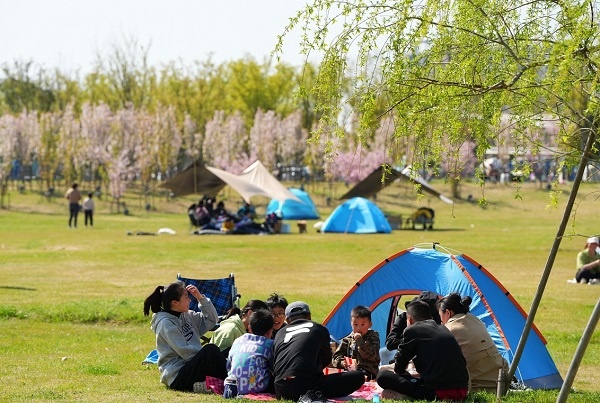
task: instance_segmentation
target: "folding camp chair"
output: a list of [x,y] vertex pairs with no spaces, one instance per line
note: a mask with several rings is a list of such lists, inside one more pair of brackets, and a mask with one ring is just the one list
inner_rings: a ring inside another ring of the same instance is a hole
[[[227,314],[230,309],[234,307],[239,307],[239,301],[241,296],[237,291],[234,274],[232,272],[228,277],[217,279],[195,279],[183,277],[178,273],[177,280],[182,281],[187,285],[193,285],[197,287],[201,294],[211,300],[220,318]],[[142,363],[145,364],[156,364],[158,360],[158,355],[156,350],[152,350]],[[195,311],[202,312],[198,305],[198,301],[190,294],[190,302],[189,309]],[[212,333],[218,326],[218,323],[213,329],[201,337],[202,341],[204,345],[209,340]]]
[[[235,279],[232,272],[229,277],[218,279],[196,279],[183,277],[179,273],[176,279],[182,281],[187,285],[195,285],[201,293],[211,300],[216,309],[219,316],[225,315],[232,307],[239,306],[239,302],[240,296],[237,292],[237,288],[235,285]],[[196,298],[190,295],[191,302],[190,309],[200,312]]]

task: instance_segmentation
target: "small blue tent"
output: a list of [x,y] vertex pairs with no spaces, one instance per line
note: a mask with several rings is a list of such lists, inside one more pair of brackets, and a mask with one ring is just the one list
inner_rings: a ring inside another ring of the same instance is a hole
[[360,197],[355,197],[338,206],[327,219],[321,228],[321,232],[348,233],[357,233],[361,234],[374,233],[391,233],[391,227],[387,219],[383,213],[375,204],[364,198]]
[[282,219],[296,220],[311,219],[317,219],[320,217],[315,205],[314,204],[308,193],[300,189],[294,188],[289,188],[289,191],[297,197],[301,202],[291,199],[287,199],[282,202],[273,198],[269,203],[266,210],[267,215],[274,213]]
[[[351,309],[359,304],[369,307],[372,312],[373,329],[379,332],[381,339],[381,344],[385,346],[385,338],[398,312],[398,307],[403,308],[404,304],[398,305],[402,296],[413,296],[425,291],[432,291],[444,296],[456,291],[462,296],[470,296],[472,300],[469,311],[483,321],[500,352],[511,363],[527,318],[526,314],[509,292],[486,269],[469,257],[463,254],[453,255],[438,245],[433,244],[433,250],[416,246],[400,252],[384,260],[362,277],[346,294],[323,321],[333,337],[339,339],[350,333],[351,329],[349,320]],[[524,349],[515,374],[518,380],[533,389],[559,389],[562,384],[562,379],[545,345],[545,341],[538,329],[533,326]]]

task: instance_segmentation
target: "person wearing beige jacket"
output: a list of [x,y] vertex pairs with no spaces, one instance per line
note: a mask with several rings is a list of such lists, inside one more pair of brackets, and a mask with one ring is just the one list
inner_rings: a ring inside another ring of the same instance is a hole
[[500,368],[508,369],[508,363],[501,355],[487,330],[485,324],[478,318],[469,312],[469,306],[472,300],[469,296],[462,298],[458,293],[452,293],[437,302],[438,311],[442,322],[454,336],[460,346],[466,361],[470,379],[471,390],[480,390],[495,391],[497,387],[497,382]]

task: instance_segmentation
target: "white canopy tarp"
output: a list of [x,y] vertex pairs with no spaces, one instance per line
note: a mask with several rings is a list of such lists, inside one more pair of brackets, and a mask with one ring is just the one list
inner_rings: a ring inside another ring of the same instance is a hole
[[250,198],[254,196],[264,196],[282,202],[289,199],[303,203],[298,198],[283,185],[272,175],[268,171],[261,162],[257,160],[247,168],[239,175],[234,174],[217,168],[206,166],[206,169],[215,175],[241,195],[245,201],[250,202]]

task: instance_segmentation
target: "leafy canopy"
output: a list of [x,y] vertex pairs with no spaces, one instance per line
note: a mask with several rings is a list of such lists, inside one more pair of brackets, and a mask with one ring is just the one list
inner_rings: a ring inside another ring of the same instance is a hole
[[[393,141],[390,146],[402,144],[414,167],[439,166],[445,158],[454,158],[460,166],[460,147],[473,140],[480,161],[489,147],[508,141],[517,149],[535,154],[544,143],[535,133],[546,118],[556,119],[561,130],[561,150],[579,158],[578,150],[588,134],[596,133],[598,112],[598,25],[595,19],[597,3],[593,1],[501,0],[403,0],[345,1],[316,0],[292,18],[286,32],[296,29],[303,30],[303,50],[306,54],[321,53],[323,57],[313,90],[318,100],[317,108],[324,118],[320,129],[312,133],[316,138],[328,132],[348,136],[338,119],[349,105],[360,118],[357,135],[358,139],[368,137],[373,130],[374,122],[386,115],[392,116],[395,122]],[[503,112],[510,114],[509,131],[500,124]],[[349,74],[354,76],[350,88],[346,79]]]

